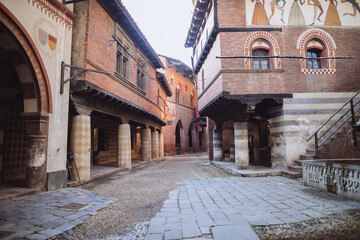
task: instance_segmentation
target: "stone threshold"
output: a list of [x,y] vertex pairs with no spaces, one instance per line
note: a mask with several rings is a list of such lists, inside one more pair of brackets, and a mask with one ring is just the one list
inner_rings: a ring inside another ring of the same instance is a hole
[[32,189],[12,187],[10,188],[8,188],[0,189],[0,201],[10,200],[16,198],[22,197],[24,196],[31,195],[42,192],[41,189]]
[[277,176],[281,176],[283,170],[279,169],[275,169],[262,166],[257,166],[251,165],[246,169],[239,169],[235,164],[235,162],[214,161],[210,161],[210,165],[211,164],[228,172],[234,175],[244,177],[256,177]]

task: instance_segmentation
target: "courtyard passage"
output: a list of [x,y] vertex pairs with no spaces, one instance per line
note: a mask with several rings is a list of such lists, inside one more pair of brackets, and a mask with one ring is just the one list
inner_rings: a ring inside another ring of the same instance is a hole
[[[120,172],[109,177],[74,188],[68,188],[0,202],[0,239],[12,239],[16,237],[26,239],[128,239],[222,239],[283,239],[289,234],[294,237],[288,239],[356,239],[359,235],[359,215],[360,203],[349,200],[301,185],[300,181],[277,176],[273,177],[236,177],[209,164],[205,154],[193,154],[167,157],[166,160],[152,162],[127,171]],[[330,233],[336,235],[323,235]]]

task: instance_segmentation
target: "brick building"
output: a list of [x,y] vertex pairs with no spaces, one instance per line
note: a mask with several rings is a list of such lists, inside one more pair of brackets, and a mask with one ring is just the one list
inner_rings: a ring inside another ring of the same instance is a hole
[[[57,0],[34,0],[24,1],[0,0],[0,123],[0,164],[1,186],[5,187],[7,183],[16,183],[29,188],[42,190],[59,188],[66,186],[67,176],[66,164],[67,144],[68,109],[69,103],[69,86],[65,86],[63,94],[60,94],[60,88],[61,62],[70,63],[71,50],[72,23],[75,16],[72,12],[71,6],[66,6]],[[68,77],[69,73],[65,72],[64,77]]]
[[164,77],[155,69],[163,69],[163,64],[129,13],[120,1],[90,0],[74,4],[74,11],[76,18],[74,22],[72,60],[72,65],[108,73],[109,75],[91,72],[85,72],[79,77],[71,81],[69,138],[70,151],[74,153],[81,181],[86,181],[90,179],[90,172],[96,165],[131,168],[131,162],[135,160],[150,161],[164,156],[162,128],[166,125],[167,111],[165,101],[172,93]]
[[[213,141],[209,140],[209,146],[213,145],[213,160],[224,160],[224,153],[230,154],[230,159],[240,167],[246,167],[250,164],[276,167],[285,169],[314,147],[314,139],[305,141],[324,121],[360,89],[359,68],[356,59],[340,59],[347,56],[358,56],[360,52],[360,17],[358,5],[348,1],[339,3],[336,7],[333,1],[290,1],[232,0],[199,0],[194,2],[195,9],[185,45],[193,48],[194,71],[197,75],[199,112],[201,116],[209,116],[214,122]],[[321,157],[352,157],[358,151],[352,147],[351,140],[345,137],[333,147],[323,152]]]
[[194,121],[197,117],[197,91],[193,77],[192,69],[179,60],[164,56],[160,56],[161,61],[165,67],[164,74],[172,90],[173,95],[167,98],[166,103],[168,107],[169,111],[167,118],[167,125],[163,128],[164,134],[164,146],[165,154],[178,154],[192,152],[199,152],[206,149],[205,142],[207,142],[205,132],[206,125]]

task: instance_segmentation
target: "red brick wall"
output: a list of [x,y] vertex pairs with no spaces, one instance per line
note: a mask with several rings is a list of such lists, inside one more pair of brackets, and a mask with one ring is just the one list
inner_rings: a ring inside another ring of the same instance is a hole
[[[301,71],[300,60],[296,59],[281,59],[283,72],[250,72],[244,71],[244,59],[227,59],[222,61],[222,70],[231,69],[235,73],[229,73],[223,74],[223,86],[225,91],[229,91],[233,94],[260,93],[282,93],[305,92],[335,92],[352,91],[360,88],[360,81],[358,77],[360,75],[360,71],[356,60],[336,60],[336,74],[321,74],[317,75],[311,74],[303,74]],[[356,39],[360,40],[360,30],[356,30],[352,28],[327,28],[325,29],[333,38],[337,45],[336,56],[353,56],[360,52],[360,45],[355,41],[348,42],[347,39]],[[300,56],[299,51],[296,47],[296,43],[301,34],[309,28],[306,27],[284,27],[282,32],[274,32],[270,33],[278,40],[280,47],[281,56]],[[221,50],[222,56],[244,56],[244,45],[245,39],[252,33],[221,33]]]
[[[356,60],[336,60],[336,74],[332,75],[313,75],[301,73],[300,59],[282,59],[282,68],[285,72],[271,73],[267,72],[263,73],[247,73],[243,71],[232,73],[223,74],[223,86],[225,91],[229,91],[233,94],[262,93],[282,93],[305,92],[335,92],[352,91],[360,88],[360,81],[358,77],[360,75],[360,71]],[[323,29],[331,35],[337,45],[336,56],[356,56],[360,51],[360,29],[348,27],[317,27]],[[219,27],[246,27],[245,1],[233,0],[218,0],[218,11]],[[282,26],[283,32],[270,32],[278,42],[280,47],[280,55],[285,56],[300,56],[299,51],[296,47],[297,40],[303,32],[313,27],[305,26],[300,27],[286,26]],[[253,32],[230,32],[228,33],[220,33],[220,38],[221,52],[222,56],[244,56],[244,43],[246,39]],[[227,59],[222,61],[222,69],[240,70],[244,69],[244,59]],[[209,55],[203,67],[206,68],[215,61],[212,56]],[[352,39],[355,41],[348,41]]]
[[218,17],[219,27],[223,28],[228,27],[242,27],[246,25],[245,6],[245,1],[233,0],[217,0],[218,4]]
[[[116,61],[116,43],[113,43],[110,47],[111,40],[113,40],[112,35],[114,35],[114,21],[99,4],[96,0],[89,0],[88,13],[87,36],[84,41],[87,46],[85,52],[85,67],[107,71],[111,73],[114,73]],[[126,84],[119,83],[127,80],[121,80],[114,75],[109,76],[93,73],[84,73],[84,79],[108,91],[140,106],[156,115],[165,121],[165,114],[157,104],[157,92],[160,88],[160,95],[165,96],[164,92],[161,88],[159,83],[155,80],[156,76],[156,71],[150,63],[148,74],[152,77],[146,76],[146,96],[142,95],[140,92],[128,87],[125,87]],[[136,80],[137,62],[132,58],[130,58],[130,77],[129,81],[134,85],[136,85]],[[139,50],[134,44],[133,54],[134,58]]]
[[[168,62],[165,57],[165,75],[171,87],[173,94],[172,96],[167,98],[169,106],[172,108],[174,114],[172,117],[172,124],[166,126],[162,128],[164,135],[164,150],[166,154],[176,154],[175,141],[175,136],[176,126],[179,120],[181,120],[183,127],[183,135],[181,138],[181,143],[182,153],[189,152],[189,138],[188,134],[191,123],[194,119],[194,107],[197,107],[197,91],[195,86],[189,78],[183,76],[183,72],[176,72],[180,69],[173,67],[168,68]],[[175,95],[177,83],[181,86],[180,95],[180,104],[177,104]],[[194,151],[199,151],[198,146],[198,135],[196,135],[196,140],[194,137],[192,141]],[[191,108],[190,99],[190,94],[193,90],[194,94],[193,101],[193,108]],[[187,90],[184,89],[187,85]],[[195,125],[194,127],[195,131],[196,129]]]
[[[277,93],[312,92],[337,92],[352,91],[355,89],[360,89],[360,70],[356,60],[336,60],[336,74],[303,74],[301,71],[300,59],[281,59],[281,69],[274,71],[250,71],[245,69],[244,59],[228,59],[218,60],[215,56],[244,56],[244,45],[245,41],[253,32],[221,32],[218,36],[197,77],[201,88],[202,69],[205,69],[207,84],[215,77],[219,70],[218,65],[220,60],[222,74],[210,89],[206,90],[206,94],[201,95],[201,90],[199,90],[199,107],[200,109],[210,101],[221,91],[229,91],[234,94]],[[316,27],[324,30],[330,34],[338,47],[335,51],[336,56],[356,56],[360,51],[360,29],[348,27]],[[237,0],[218,0],[218,11],[219,27],[246,27],[245,14],[245,2]],[[296,45],[301,34],[305,31],[313,28],[308,26],[297,27],[291,26],[282,26],[282,32],[270,32],[279,43],[280,51],[280,56],[301,56]],[[354,41],[349,41],[349,39],[354,39]]]
[[[352,134],[351,121],[350,121],[341,129],[330,138],[324,145],[319,148],[318,158],[323,159],[332,159],[353,158],[360,158],[360,148],[353,145],[353,138]],[[357,144],[360,145],[360,134],[357,132]],[[359,113],[356,118],[359,119]]]

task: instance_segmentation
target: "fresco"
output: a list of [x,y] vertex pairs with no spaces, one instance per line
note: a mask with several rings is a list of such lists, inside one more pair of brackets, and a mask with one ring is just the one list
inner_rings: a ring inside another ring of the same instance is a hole
[[294,25],[341,26],[360,26],[360,0],[246,0],[247,25]]

